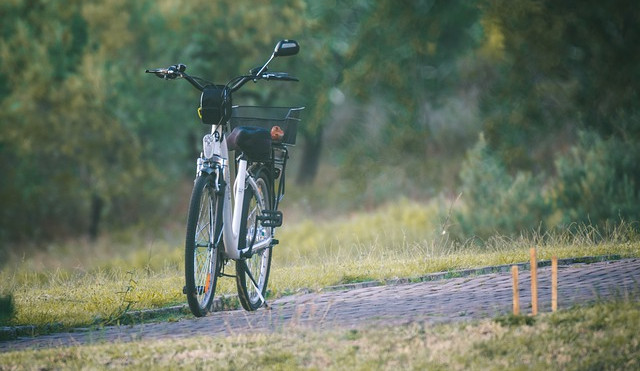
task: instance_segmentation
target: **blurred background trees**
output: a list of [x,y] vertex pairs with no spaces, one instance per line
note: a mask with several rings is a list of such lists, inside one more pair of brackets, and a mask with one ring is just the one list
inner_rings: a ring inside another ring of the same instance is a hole
[[[485,76],[484,89],[479,101],[483,130],[491,159],[500,165],[513,178],[510,185],[472,182],[473,177],[462,177],[463,188],[494,187],[502,195],[499,202],[506,202],[505,206],[495,209],[495,201],[472,196],[466,204],[477,211],[476,220],[501,220],[507,217],[514,226],[505,228],[468,228],[468,232],[486,236],[497,231],[504,233],[517,233],[522,230],[583,223],[599,226],[624,221],[638,221],[640,212],[637,206],[640,195],[639,147],[640,135],[639,97],[640,69],[637,63],[639,52],[634,46],[640,38],[640,11],[631,1],[617,0],[604,3],[596,1],[574,2],[489,0],[481,4],[485,29],[497,33],[494,53],[486,54],[488,63],[481,70]],[[537,197],[513,197],[514,186],[523,179],[528,179],[527,193]],[[466,161],[466,167],[478,159],[480,152],[473,150]],[[539,225],[532,225],[532,214]]]
[[[640,181],[640,134],[639,69],[640,9],[631,1],[480,0],[476,1],[329,1],[281,0],[257,3],[237,1],[117,0],[76,1],[12,0],[0,4],[0,239],[3,247],[23,241],[97,235],[102,231],[144,222],[152,227],[180,217],[185,185],[189,185],[201,135],[209,129],[198,122],[195,110],[199,93],[183,82],[165,82],[143,74],[144,69],[184,62],[192,73],[220,83],[261,63],[278,39],[293,38],[302,44],[299,56],[276,60],[271,69],[288,71],[302,80],[294,85],[262,83],[237,95],[235,103],[306,105],[291,170],[298,184],[316,189],[315,194],[339,194],[330,198],[352,209],[377,206],[401,197],[421,199],[462,194],[454,217],[456,234],[465,238],[586,222],[596,224],[639,219]],[[326,202],[313,207],[333,207]]]

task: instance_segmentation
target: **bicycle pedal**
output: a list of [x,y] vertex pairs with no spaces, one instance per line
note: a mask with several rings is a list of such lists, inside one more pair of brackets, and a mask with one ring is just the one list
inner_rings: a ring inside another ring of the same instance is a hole
[[258,216],[258,219],[263,227],[279,227],[282,225],[283,215],[281,211],[277,210],[263,210],[261,216]]

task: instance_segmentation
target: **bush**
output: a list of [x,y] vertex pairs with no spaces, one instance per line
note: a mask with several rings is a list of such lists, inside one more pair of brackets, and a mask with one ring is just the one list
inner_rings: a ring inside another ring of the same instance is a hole
[[640,174],[640,148],[631,141],[613,137],[605,140],[595,133],[582,132],[576,145],[566,155],[558,156],[554,164],[556,176],[545,178],[545,173],[535,177],[528,173],[519,171],[513,176],[507,172],[505,166],[487,145],[482,135],[473,149],[468,153],[460,174],[463,205],[454,212],[452,216],[459,229],[453,233],[459,239],[467,239],[472,236],[484,239],[496,234],[509,235],[520,234],[535,230],[544,232],[553,227],[590,226],[604,232],[613,225],[640,220]]
[[503,234],[517,234],[524,230],[535,228],[548,212],[548,207],[541,190],[543,183],[541,179],[533,176],[529,173],[519,172],[514,176],[510,175],[500,160],[489,149],[482,134],[477,143],[467,156],[462,166],[460,176],[463,207],[452,214],[453,218],[460,230],[453,234],[459,238],[467,238],[473,236],[485,239],[498,233]]
[[630,221],[640,220],[640,164],[640,149],[637,143],[613,137],[604,141],[595,133],[583,132],[580,136],[579,144],[573,147],[568,154],[557,159],[555,163],[557,174],[550,196],[550,204],[554,211],[549,220],[550,224],[568,224],[573,222],[602,226],[623,220]]

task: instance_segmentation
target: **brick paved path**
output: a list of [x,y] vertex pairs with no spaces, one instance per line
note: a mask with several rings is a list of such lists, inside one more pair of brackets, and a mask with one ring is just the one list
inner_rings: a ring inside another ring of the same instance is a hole
[[[247,312],[240,310],[214,313],[204,318],[183,319],[179,321],[106,328],[95,331],[64,333],[0,342],[0,351],[16,349],[71,345],[107,341],[124,341],[160,338],[179,338],[197,335],[224,335],[244,332],[277,331],[292,326],[298,327],[305,326],[312,328],[351,327],[408,323],[414,321],[447,322],[483,318],[509,313],[512,307],[512,292],[511,273],[505,272],[427,282],[397,284],[288,296],[271,302],[272,310],[262,309],[255,312]],[[560,266],[558,282],[559,309],[567,308],[573,305],[614,297],[625,297],[640,298],[640,259],[627,259],[618,261]],[[539,313],[551,311],[551,270],[547,267],[538,269]],[[530,312],[530,272],[521,270],[519,278],[521,313]]]

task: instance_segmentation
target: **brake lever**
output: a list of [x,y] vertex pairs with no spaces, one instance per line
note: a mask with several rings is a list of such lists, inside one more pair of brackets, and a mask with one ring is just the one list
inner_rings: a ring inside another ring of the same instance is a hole
[[167,68],[158,68],[150,70],[145,70],[145,73],[152,73],[156,76],[160,78],[168,80],[177,78],[182,77],[182,73],[186,72],[186,65],[182,64],[177,64],[171,66]]
[[271,80],[271,79],[275,80],[288,81],[300,81],[296,78],[288,75],[288,73],[282,72],[275,72],[271,73],[266,73],[262,75],[262,78],[266,80]]
[[146,70],[145,69],[145,73],[150,73],[155,75],[156,77],[164,79],[167,79],[167,74],[169,73],[168,69],[160,68],[156,68],[158,69]]

